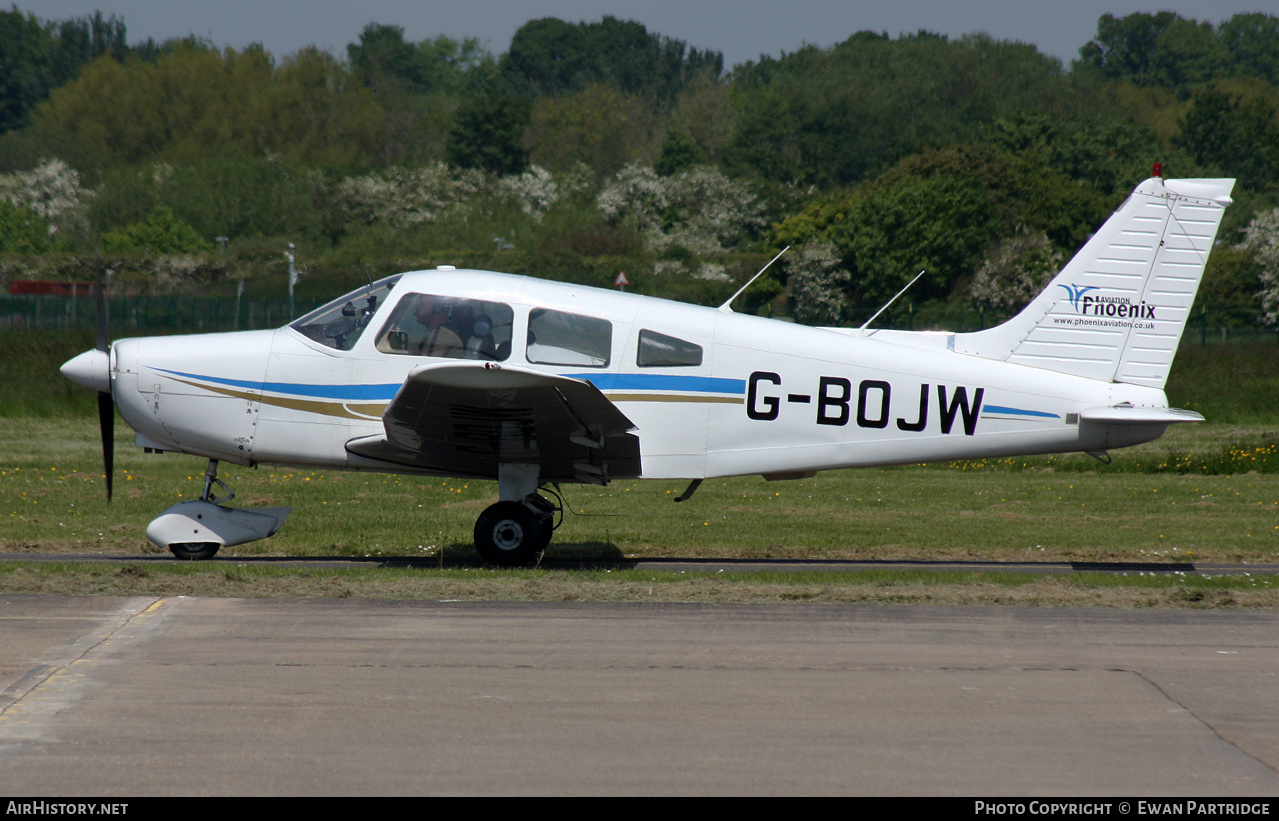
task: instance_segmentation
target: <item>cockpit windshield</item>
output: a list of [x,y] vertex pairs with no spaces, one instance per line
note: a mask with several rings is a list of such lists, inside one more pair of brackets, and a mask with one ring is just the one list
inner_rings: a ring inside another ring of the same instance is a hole
[[399,275],[380,280],[350,293],[302,317],[290,324],[293,329],[319,343],[338,350],[351,350],[380,306],[384,304],[387,296],[399,280]]

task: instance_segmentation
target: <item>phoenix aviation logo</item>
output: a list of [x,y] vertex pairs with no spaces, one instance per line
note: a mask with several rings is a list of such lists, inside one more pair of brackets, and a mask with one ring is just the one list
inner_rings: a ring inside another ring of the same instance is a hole
[[1068,285],[1060,284],[1056,287],[1060,287],[1067,291],[1070,301],[1076,312],[1080,312],[1080,301],[1085,294],[1091,291],[1100,290],[1095,286],[1080,286],[1073,284]]
[[1145,302],[1135,303],[1128,297],[1094,295],[1090,293],[1101,289],[1096,286],[1080,286],[1073,283],[1069,285],[1058,284],[1068,293],[1069,300],[1076,313],[1085,316],[1156,320],[1155,311],[1156,307]]

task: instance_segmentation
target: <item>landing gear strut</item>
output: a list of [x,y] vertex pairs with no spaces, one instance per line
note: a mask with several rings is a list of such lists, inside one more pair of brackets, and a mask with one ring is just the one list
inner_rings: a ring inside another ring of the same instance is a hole
[[[200,500],[216,504],[229,501],[235,497],[235,493],[221,480],[217,478],[217,471],[218,461],[210,459],[205,472],[204,488]],[[213,496],[212,489],[215,483],[229,495],[219,498]]]

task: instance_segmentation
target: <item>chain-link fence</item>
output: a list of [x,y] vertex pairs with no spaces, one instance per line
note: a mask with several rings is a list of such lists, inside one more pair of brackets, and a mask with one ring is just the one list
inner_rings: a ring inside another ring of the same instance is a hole
[[[290,321],[288,300],[226,297],[168,296],[143,295],[139,296],[113,296],[108,301],[108,323],[115,337],[118,332],[143,334],[179,330],[192,333],[272,328],[281,326]],[[0,295],[0,328],[66,330],[95,327],[96,322],[96,306],[94,298],[47,295]],[[322,300],[296,300],[296,312],[299,316],[320,305]]]
[[[110,297],[107,305],[112,336],[180,331],[192,333],[273,328],[290,322],[288,300],[221,297],[140,295]],[[94,298],[53,295],[0,295],[0,328],[65,330],[95,327],[96,311]],[[1258,327],[1256,310],[1196,308],[1183,337],[1183,344],[1195,342],[1202,344],[1272,340],[1279,344],[1279,329]],[[979,309],[948,310],[940,314],[927,308],[917,311],[913,305],[896,306],[876,319],[873,327],[912,330],[943,328],[957,332],[975,331],[994,326],[1006,318],[985,313]],[[296,300],[297,317],[324,303],[321,299]],[[868,307],[864,312],[869,317],[877,309]]]
[[[875,318],[871,327],[900,330],[947,330],[959,333],[978,331],[993,327],[1008,319],[1007,314],[991,312],[981,307],[968,307],[934,303],[918,306],[908,303],[894,307]],[[1197,343],[1203,345],[1218,343],[1273,341],[1279,345],[1279,328],[1259,326],[1259,311],[1255,308],[1196,306],[1183,333],[1182,344]],[[871,317],[879,306],[855,306],[850,313],[854,318]]]
[[1220,309],[1204,308],[1193,313],[1183,338],[1183,344],[1193,339],[1206,346],[1214,343],[1251,342],[1272,340],[1279,344],[1279,329],[1272,327],[1261,327],[1258,323],[1258,311],[1245,309]]

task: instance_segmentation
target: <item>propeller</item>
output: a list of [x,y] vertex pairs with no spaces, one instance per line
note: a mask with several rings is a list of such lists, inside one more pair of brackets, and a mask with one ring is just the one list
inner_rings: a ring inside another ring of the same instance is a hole
[[97,246],[95,242],[96,316],[96,341],[95,350],[106,355],[108,374],[107,390],[98,392],[98,412],[108,504],[111,500],[113,492],[114,442],[114,404],[110,386],[110,351],[107,321],[107,308],[104,277]]
[[73,382],[98,392],[98,412],[108,502],[112,499],[113,487],[114,403],[113,398],[107,320],[107,309],[104,277],[99,255],[95,247],[97,329],[96,347],[75,357],[63,364],[60,372]]

